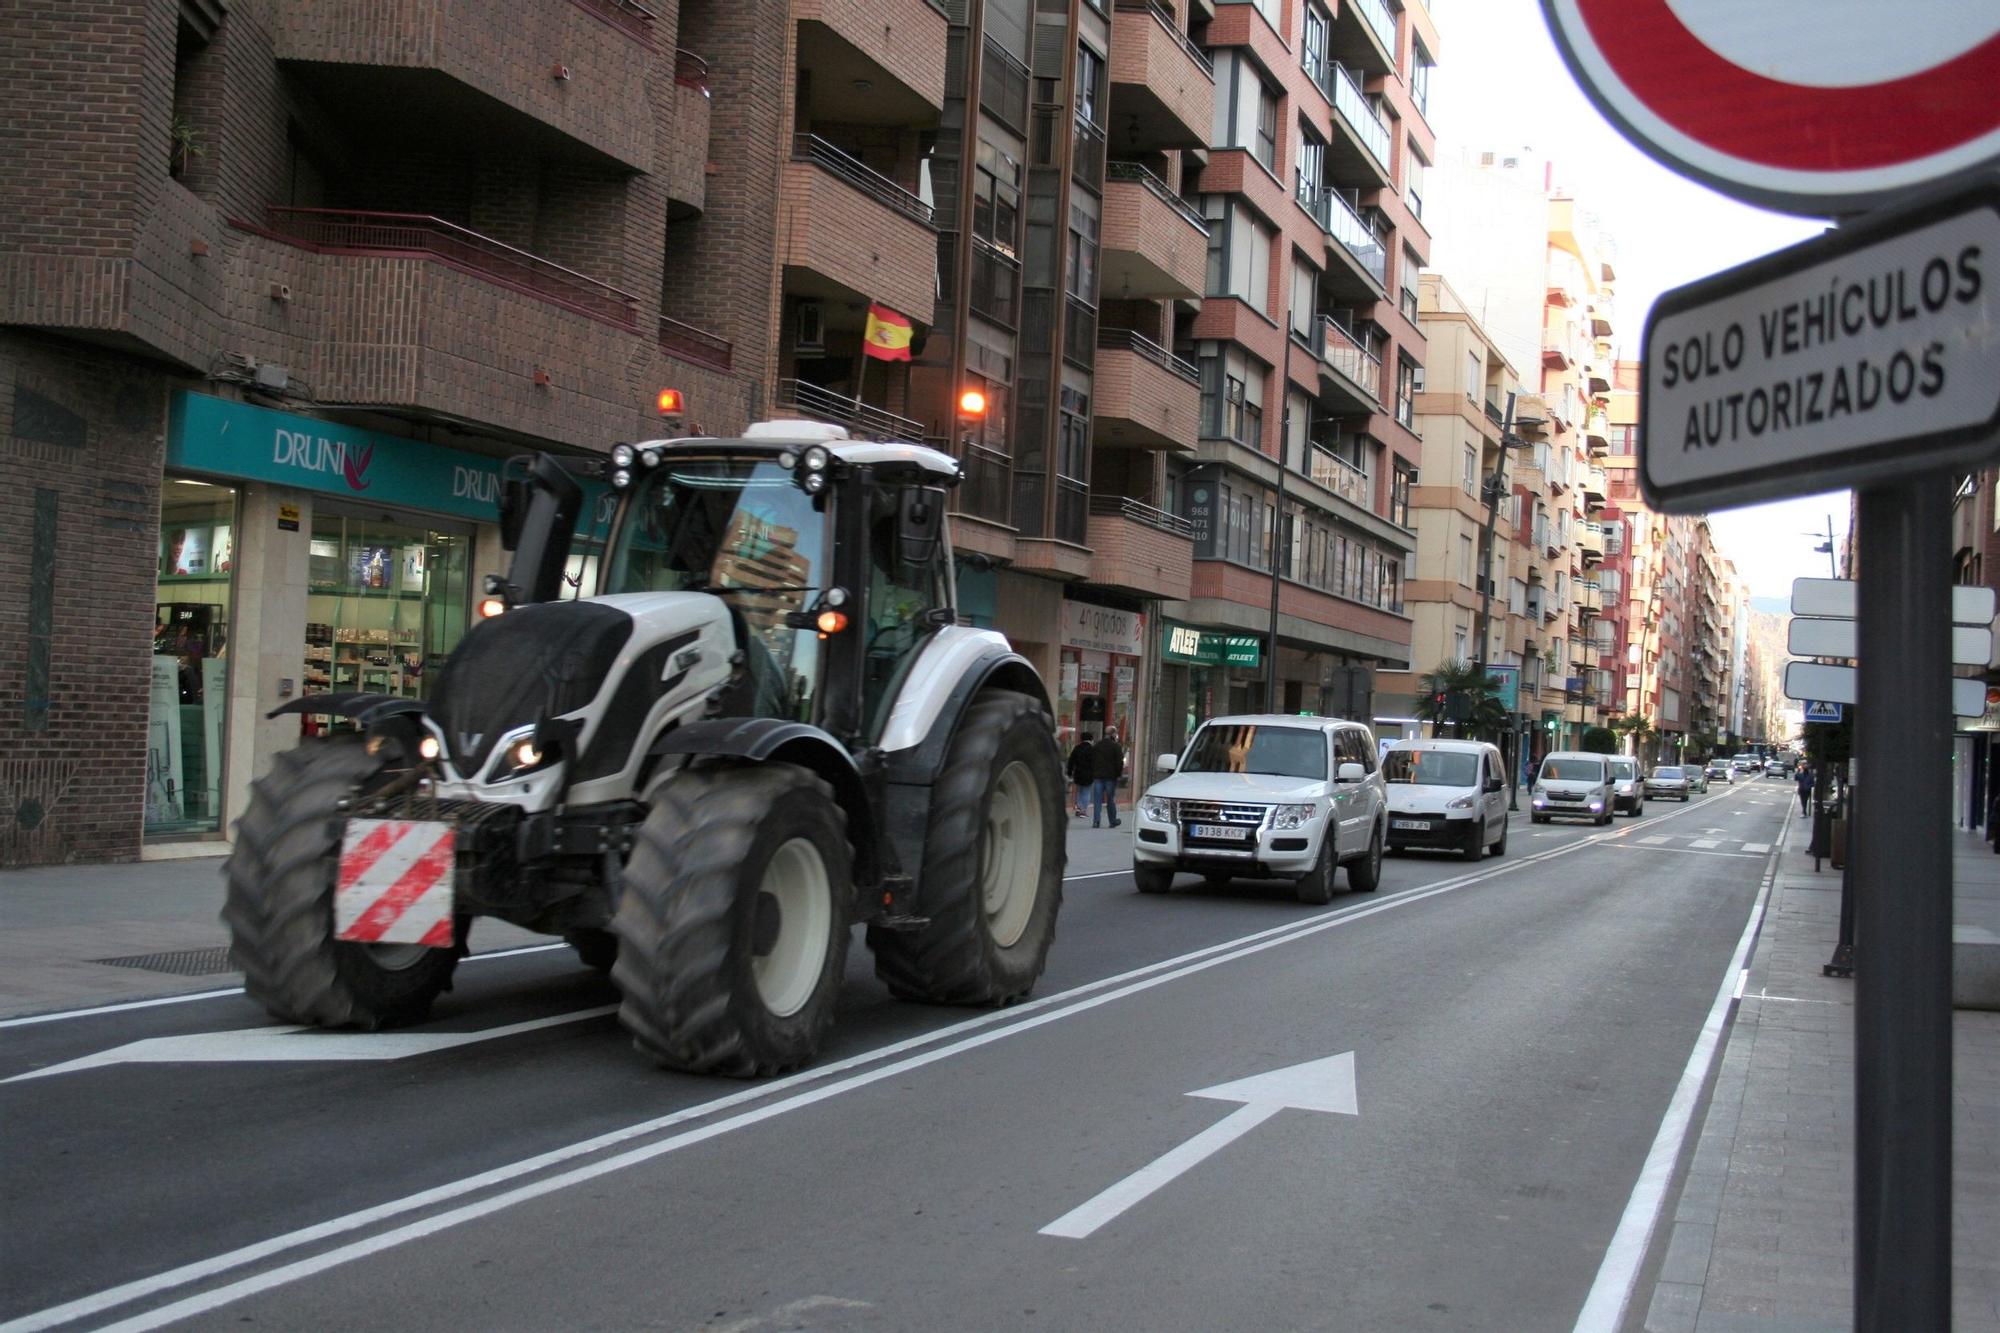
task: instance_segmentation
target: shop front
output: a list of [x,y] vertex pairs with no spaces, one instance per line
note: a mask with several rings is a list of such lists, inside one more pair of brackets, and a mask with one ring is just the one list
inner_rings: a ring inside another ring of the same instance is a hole
[[[219,836],[243,807],[248,783],[280,749],[343,724],[328,716],[265,717],[270,709],[302,694],[363,691],[426,699],[444,663],[468,628],[477,575],[505,568],[496,525],[501,459],[184,390],[175,395],[170,412],[162,500],[144,831],[147,840]],[[606,507],[595,494],[578,527],[593,536]]]
[[[1143,755],[1146,741],[1140,712],[1145,663],[1145,614],[1066,598],[1061,604],[1057,706],[1058,739],[1065,749],[1081,735],[1100,737],[1107,727],[1115,727],[1128,755]],[[1128,766],[1128,778],[1143,771],[1136,757]]]
[[1204,628],[1162,618],[1160,633],[1158,703],[1152,735],[1155,750],[1179,752],[1201,722],[1212,716],[1254,711],[1262,705],[1264,656],[1262,636],[1234,631]]

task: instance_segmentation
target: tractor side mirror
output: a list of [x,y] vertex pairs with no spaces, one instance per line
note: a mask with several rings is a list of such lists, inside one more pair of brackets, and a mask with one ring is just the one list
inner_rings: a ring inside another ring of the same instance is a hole
[[517,547],[531,494],[530,482],[524,477],[502,477],[497,503],[502,548],[512,553]]
[[898,559],[904,563],[921,566],[933,562],[938,550],[945,508],[945,493],[942,488],[913,486],[904,490],[900,497],[896,534]]

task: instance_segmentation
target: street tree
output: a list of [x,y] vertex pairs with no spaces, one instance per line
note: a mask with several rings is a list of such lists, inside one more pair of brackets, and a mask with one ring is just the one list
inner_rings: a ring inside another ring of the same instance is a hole
[[1418,717],[1437,726],[1450,725],[1454,735],[1495,741],[1507,733],[1509,716],[1501,699],[1502,681],[1479,666],[1460,659],[1443,662],[1437,669],[1421,676],[1415,710]]

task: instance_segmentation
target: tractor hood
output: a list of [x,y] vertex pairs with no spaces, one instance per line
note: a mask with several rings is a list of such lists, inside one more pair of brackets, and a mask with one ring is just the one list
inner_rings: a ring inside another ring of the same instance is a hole
[[734,644],[728,609],[722,599],[698,593],[643,593],[583,600],[528,604],[476,624],[453,651],[432,692],[428,711],[443,733],[454,770],[468,779],[478,776],[501,737],[542,717],[557,718],[591,709],[581,739],[587,755],[608,717],[631,716],[635,725],[650,712],[652,703],[686,682],[692,669],[710,686],[725,678]]

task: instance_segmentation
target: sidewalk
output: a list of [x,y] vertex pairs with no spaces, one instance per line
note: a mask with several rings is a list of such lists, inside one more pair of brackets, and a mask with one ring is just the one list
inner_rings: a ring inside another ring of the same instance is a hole
[[[235,987],[242,981],[227,959],[227,935],[218,918],[223,899],[221,843],[215,855],[138,863],[36,867],[0,872],[0,1019]],[[1069,877],[1130,870],[1131,824],[1092,831],[1087,820],[1070,819],[1068,832]],[[550,938],[490,919],[474,925],[471,946],[475,953],[552,942]]]
[[[1649,1333],[1796,1333],[1852,1327],[1854,984],[1821,975],[1838,935],[1840,873],[1828,867],[1814,874],[1803,822],[1795,819],[1784,847],[1763,924],[1674,1216],[1662,1219],[1654,1248],[1665,1247],[1655,1287],[1635,1293],[1633,1315]],[[1954,1329],[2000,1331],[2000,1012],[1954,1010]],[[1959,920],[2000,909],[2000,858],[1972,834],[1952,831]]]

